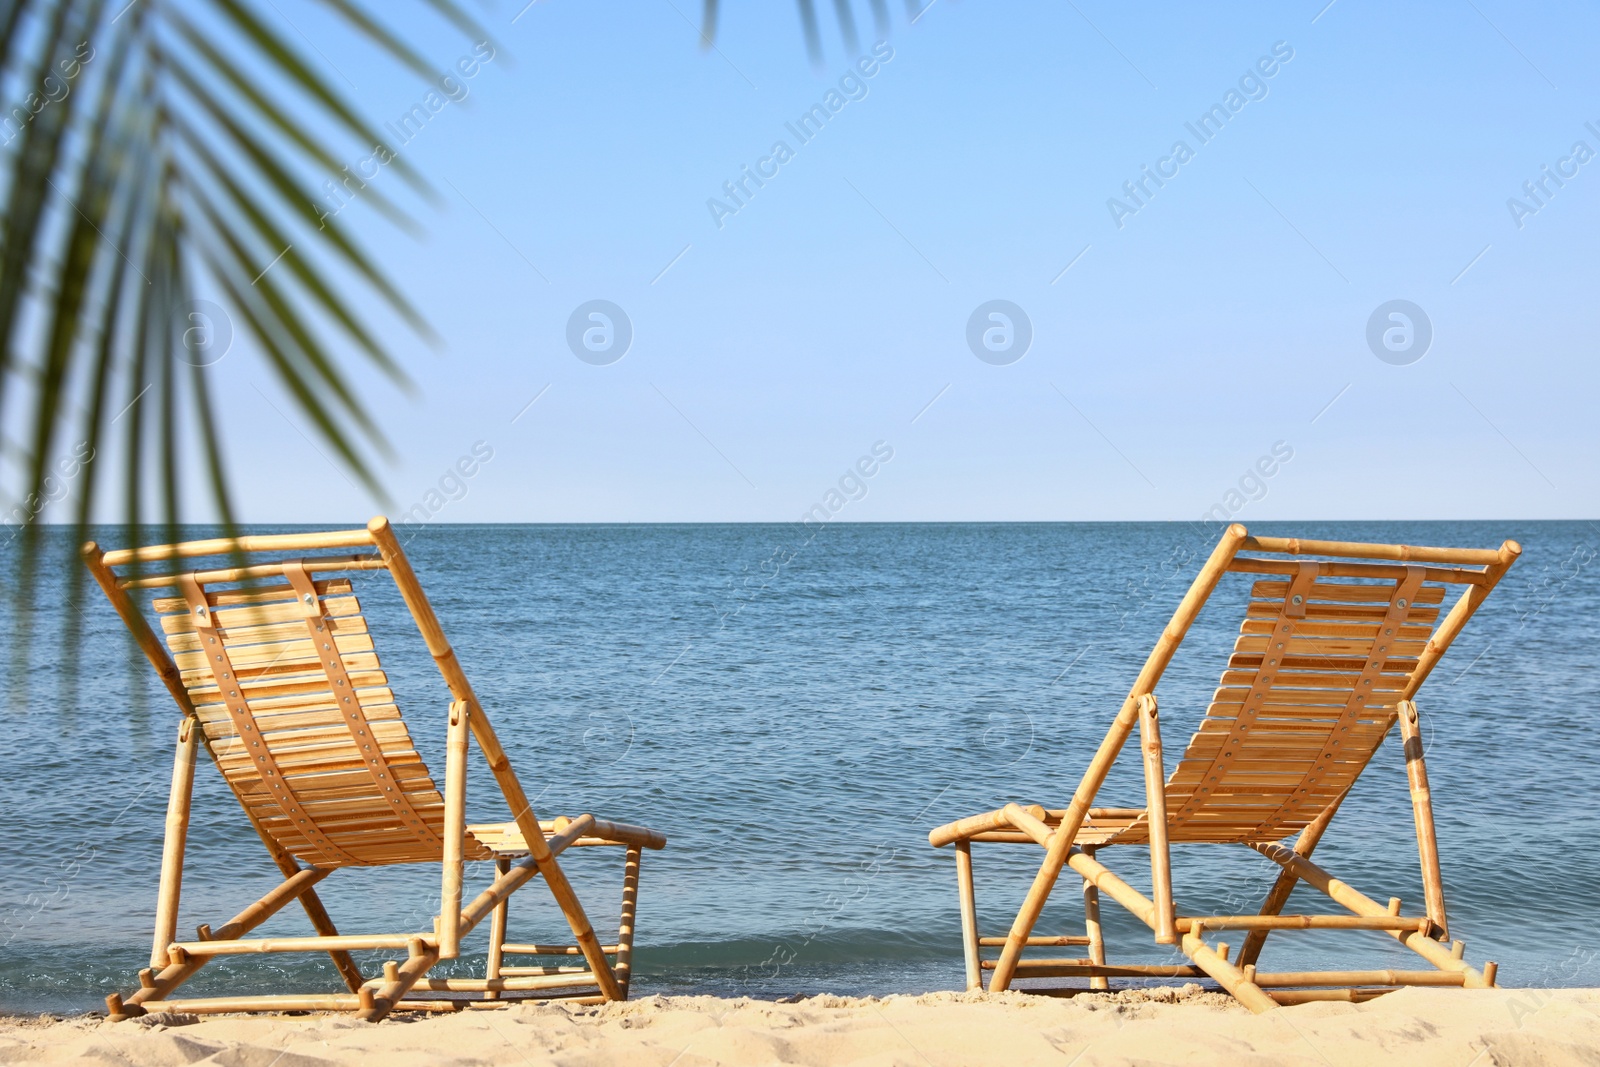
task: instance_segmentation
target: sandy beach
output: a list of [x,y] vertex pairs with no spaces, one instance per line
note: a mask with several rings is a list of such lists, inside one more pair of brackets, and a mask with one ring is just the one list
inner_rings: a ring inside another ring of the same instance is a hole
[[1251,1015],[1226,996],[1189,987],[1057,999],[1012,993],[994,995],[942,993],[879,999],[818,996],[791,1003],[705,997],[653,997],[601,1007],[528,1004],[442,1016],[406,1015],[371,1026],[340,1016],[165,1016],[114,1024],[93,1016],[65,1019],[12,1017],[0,1024],[0,1063],[96,1063],[160,1067],[204,1062],[246,1067],[314,1067],[321,1064],[549,1064],[565,1066],[612,1064],[694,1067],[703,1064],[910,1065],[1127,1064],[1131,1063],[1348,1065],[1401,1062],[1411,1066],[1600,1064],[1600,990],[1403,990],[1361,1005],[1323,1003]]

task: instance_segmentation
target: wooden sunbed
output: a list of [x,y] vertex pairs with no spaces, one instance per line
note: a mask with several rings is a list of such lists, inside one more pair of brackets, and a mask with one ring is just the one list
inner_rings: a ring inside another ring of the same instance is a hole
[[[1404,985],[1487,987],[1495,984],[1496,964],[1477,969],[1465,962],[1463,942],[1450,943],[1416,693],[1462,628],[1522,551],[1515,541],[1484,550],[1252,537],[1237,523],[1226,530],[1154,647],[1065,809],[1013,804],[938,827],[929,835],[933,846],[955,845],[967,987],[1005,990],[1018,978],[1077,978],[1103,990],[1111,978],[1212,978],[1254,1012],[1311,1000],[1362,1000]],[[1399,898],[1381,904],[1312,862],[1311,855],[1352,786],[1397,721],[1402,735],[1425,898],[1421,915],[1403,914]],[[1213,590],[1229,572],[1255,576],[1246,617],[1211,704],[1170,777],[1166,777],[1155,690],[1165,668]],[[1170,845],[1193,843],[1238,844],[1258,851],[1282,868],[1255,915],[1181,915],[1173,901]],[[1353,930],[1380,931],[1419,955],[1427,969],[1268,973],[1256,962],[1270,931]],[[1007,934],[985,938],[978,929],[971,857],[974,842],[1018,843],[1044,849],[1043,861]],[[1098,912],[1102,892],[1150,927],[1157,945],[1178,945],[1189,964],[1108,963]],[[1142,809],[1093,806],[1106,776],[1136,726],[1140,729],[1146,796]],[[1083,879],[1085,927],[1083,935],[1035,936],[1035,926],[1064,866]],[[1148,850],[1153,900],[1103,864],[1103,851],[1121,844]],[[1291,891],[1302,880],[1344,909],[1338,914],[1283,915]],[[1084,957],[1024,958],[1026,950],[1081,945]],[[1214,935],[1231,936],[1243,937],[1237,955]],[[1447,614],[1440,607],[1450,586],[1461,590]]]
[[[283,1010],[347,1010],[374,1022],[393,1010],[458,1010],[471,1001],[557,996],[593,1002],[624,999],[629,991],[641,850],[665,846],[659,832],[584,816],[540,822],[387,519],[379,517],[362,529],[189,542],[106,552],[91,542],[82,549],[88,567],[182,711],[167,816],[150,967],[140,972],[138,991],[106,998],[113,1019],[160,1011],[192,1013]],[[194,772],[202,748],[220,770],[285,881],[230,920],[180,941],[177,926]],[[443,791],[436,787],[401,718],[353,587],[352,576],[386,570],[394,580],[450,692]],[[340,867],[435,863],[442,867],[440,911],[432,930],[340,934],[314,888]],[[172,999],[174,989],[219,956],[277,952],[329,954],[345,992]],[[582,845],[624,848],[620,923],[616,944],[601,944],[558,859],[565,849]],[[573,943],[507,943],[508,898],[536,876],[549,888],[570,928]],[[465,814],[469,740],[475,741],[512,816],[509,822],[468,826]],[[491,926],[484,978],[429,977],[436,962],[457,958],[463,937],[487,918]],[[276,912],[298,899],[316,935],[261,939],[247,936]],[[465,860],[493,860],[497,876],[478,896],[462,904]],[[350,953],[366,949],[397,952],[376,976],[363,973]],[[150,605],[159,625],[152,629],[135,598],[164,591]],[[505,966],[505,958],[520,955],[546,958],[543,965]],[[182,569],[210,557],[210,569]]]

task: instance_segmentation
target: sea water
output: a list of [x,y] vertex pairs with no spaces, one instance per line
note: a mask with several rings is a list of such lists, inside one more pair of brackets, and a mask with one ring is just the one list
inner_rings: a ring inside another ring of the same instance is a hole
[[[1013,801],[1062,807],[1217,532],[1185,524],[518,525],[401,527],[407,551],[540,817],[585,813],[662,830],[670,844],[643,857],[634,992],[732,995],[920,992],[963,984],[953,856],[927,844],[931,827]],[[1593,669],[1600,645],[1600,527],[1587,522],[1266,523],[1257,533],[1482,548],[1515,537],[1526,551],[1419,692],[1451,928],[1473,961],[1498,960],[1503,985],[1600,985],[1592,932],[1600,915],[1600,687]],[[8,691],[0,766],[0,1010],[84,1010],[132,984],[148,958],[177,711],[96,587],[75,573],[66,530],[47,528],[31,585],[13,580],[19,538],[4,547]],[[1369,895],[1420,910],[1421,884],[1400,740],[1392,734],[1358,783],[1317,852],[1318,861]],[[226,921],[280,878],[215,769],[201,757],[181,905],[180,936]],[[448,694],[387,575],[354,576],[397,700],[423,756],[441,773]],[[1215,594],[1158,688],[1170,767],[1209,700],[1237,631],[1250,578],[1235,574]],[[336,872],[317,889],[341,931],[427,930],[438,907],[439,868],[422,865]],[[1276,868],[1241,846],[1177,846],[1173,858],[1178,906],[1191,915],[1255,910]],[[327,957],[280,956],[213,963],[184,989],[190,995],[341,988]],[[1426,966],[1383,934],[1274,933],[1262,966]],[[979,926],[1003,935],[1043,852],[1035,845],[975,845]],[[615,935],[621,850],[595,848],[563,859],[603,940]],[[1112,962],[1180,962],[1108,899],[1103,905]],[[537,880],[512,898],[511,939],[555,941],[566,928]],[[1081,894],[1069,871],[1035,932],[1082,934]],[[1129,745],[1098,803],[1143,805],[1136,746]],[[468,819],[490,823],[507,817],[487,770],[474,757]],[[1146,853],[1127,847],[1100,856],[1134,885],[1148,890]],[[441,973],[481,973],[487,923]],[[260,933],[310,934],[302,912],[289,908]],[[1290,910],[1338,910],[1302,887]],[[470,864],[469,896],[492,877],[490,864]],[[124,530],[95,531],[108,546],[125,542]],[[382,954],[360,955],[373,974]]]

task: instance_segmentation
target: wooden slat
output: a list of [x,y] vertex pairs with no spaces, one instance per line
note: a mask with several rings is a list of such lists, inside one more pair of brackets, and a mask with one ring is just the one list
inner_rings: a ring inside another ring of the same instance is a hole
[[[1337,656],[1329,654],[1293,654],[1273,650],[1270,654],[1237,652],[1228,657],[1227,668],[1254,671],[1266,666],[1275,671],[1324,671],[1358,673],[1370,659],[1365,656]],[[1384,673],[1406,677],[1415,665],[1415,659],[1404,659],[1386,654]]]
[[[1309,601],[1368,602],[1387,604],[1393,591],[1393,583],[1363,584],[1324,582],[1314,582],[1307,597]],[[1251,596],[1258,599],[1275,599],[1281,603],[1288,590],[1288,581],[1262,580],[1253,584]],[[1441,604],[1446,592],[1441,585],[1425,586],[1417,592],[1415,603],[1425,605]]]
[[[230,659],[241,671],[247,667],[259,666],[276,660],[317,655],[318,650],[302,630],[293,640],[228,646]],[[340,633],[333,638],[334,649],[344,654],[349,654],[374,651],[374,643],[369,633]],[[176,653],[173,658],[180,670],[190,671],[205,667],[204,651]]]
[[[1361,622],[1383,620],[1387,614],[1387,605],[1336,604],[1307,602],[1305,619],[1321,621],[1342,620]],[[1281,609],[1281,602],[1263,601],[1251,601],[1247,608],[1247,617],[1252,619],[1276,617]],[[1410,623],[1432,623],[1439,617],[1440,608],[1416,608],[1407,610],[1406,621]]]
[[[299,605],[292,603],[272,603],[251,605],[214,612],[215,625],[223,632],[225,640],[232,641],[235,637],[234,631],[276,623],[296,621],[304,633],[304,615]],[[359,601],[352,595],[324,599],[322,603],[328,616],[333,617],[353,616],[360,613]],[[163,631],[169,634],[192,632],[195,628],[193,619],[187,613],[179,615],[166,615],[159,618]]]
[[[286,583],[279,583],[235,590],[206,591],[206,602],[213,607],[226,607],[294,599],[293,589]],[[187,602],[181,597],[159,597],[152,600],[151,609],[158,614],[168,614],[176,612],[187,612]],[[315,582],[315,588],[320,595],[351,593],[353,588],[350,578],[337,578]]]
[[[1375,623],[1366,621],[1337,622],[1322,620],[1309,622],[1303,621],[1295,626],[1295,635],[1302,637],[1331,637],[1352,640],[1371,639],[1377,637],[1381,627]],[[1433,633],[1430,625],[1402,623],[1393,636],[1398,640],[1426,640]],[[1242,623],[1240,629],[1241,634],[1262,635],[1274,633],[1273,620],[1261,618],[1246,618]]]
[[[1352,640],[1341,637],[1292,637],[1286,642],[1274,641],[1270,635],[1242,634],[1236,641],[1235,652],[1241,654],[1264,654],[1270,650],[1276,650],[1287,656],[1308,655],[1367,657],[1375,646],[1375,636]],[[1426,648],[1426,641],[1421,639],[1393,640],[1387,643],[1391,656],[1414,659]]]
[[[1288,707],[1333,706],[1339,703],[1336,691],[1302,688],[1275,688],[1270,691],[1270,704]],[[1242,698],[1249,690],[1235,685],[1215,691],[1211,702],[1213,706],[1238,705],[1243,703]],[[1374,692],[1368,702],[1370,708],[1391,708],[1399,700],[1392,690],[1379,690]]]
[[[333,694],[326,676],[319,672],[315,678],[295,680],[270,677],[249,682],[237,678],[237,687],[254,706],[254,701],[319,694]],[[355,689],[372,689],[386,687],[387,676],[379,670],[352,674],[349,679]],[[191,697],[197,702],[219,700],[220,689],[216,685],[190,687]]]
[[[289,639],[306,638],[305,623],[301,622],[285,622],[249,627],[237,627],[223,635],[229,643],[230,654],[235,647],[262,642],[279,641]],[[338,635],[368,633],[368,627],[364,616],[356,616],[328,620],[329,630]],[[198,636],[192,632],[168,634],[168,647],[175,653],[199,651],[201,646]]]
[[[310,790],[313,795],[318,795],[319,791],[343,788],[370,788],[370,776],[363,771],[332,771],[320,779],[315,789]],[[419,764],[394,768],[394,778],[408,789],[425,787],[419,783],[413,784],[410,779],[427,780],[427,788],[434,788],[424,764]],[[252,775],[229,769],[229,778],[250,802],[268,795]]]
[[[275,698],[256,698],[251,701],[252,711],[257,714],[267,715],[281,712],[315,710],[322,710],[339,707],[329,692],[322,692]],[[388,687],[357,689],[354,695],[363,708],[394,703],[394,695]]]
[[[296,712],[267,716],[257,716],[257,723],[263,733],[338,725],[343,725],[344,713],[331,709],[323,711]],[[237,736],[231,721],[224,712],[211,719],[202,718],[207,737],[213,740]],[[374,707],[364,707],[363,711],[369,721],[382,721],[399,719],[399,709],[393,705],[381,705]]]
[[[322,674],[322,657],[317,654],[315,649],[307,648],[303,655],[278,657],[253,666],[243,666],[234,661],[235,676],[245,683],[261,681],[272,678],[289,679],[299,675]],[[380,670],[380,664],[375,653],[343,653],[340,658],[347,672]],[[209,674],[203,669],[182,672],[185,683],[192,689],[209,683]]]

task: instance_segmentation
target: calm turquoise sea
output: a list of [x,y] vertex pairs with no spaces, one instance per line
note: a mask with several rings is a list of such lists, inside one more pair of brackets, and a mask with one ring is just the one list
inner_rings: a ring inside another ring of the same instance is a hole
[[[541,816],[591,812],[664,830],[670,848],[646,855],[641,888],[637,992],[775,996],[801,992],[880,993],[955,988],[962,982],[952,858],[925,842],[932,825],[1016,800],[1061,806],[1215,534],[1184,524],[835,524],[813,533],[792,525],[435,526],[405,531],[410,555]],[[1474,960],[1498,959],[1504,985],[1600,985],[1593,935],[1600,917],[1600,681],[1600,527],[1588,522],[1266,523],[1255,532],[1485,547],[1516,537],[1527,551],[1420,693],[1452,926]],[[89,1010],[146,964],[176,712],[93,585],[72,585],[53,529],[31,614],[8,587],[2,616],[11,667],[0,763],[0,1010]],[[1412,914],[1422,898],[1400,745],[1389,739],[1317,853],[1334,872],[1375,897],[1402,896]],[[214,769],[202,762],[180,929],[223,921],[275,883],[276,873]],[[441,770],[447,694],[386,575],[357,576],[401,708],[431,764]],[[1237,575],[1216,595],[1159,689],[1170,748],[1181,742],[1203,711],[1237,630],[1247,579]],[[320,890],[337,923],[349,929],[425,928],[437,906],[437,867],[337,872]],[[1267,861],[1241,848],[1176,848],[1179,907],[1218,914],[1255,908],[1271,879]],[[1274,935],[1263,963],[1291,968],[1335,960],[1405,967],[1408,954],[1383,937],[1335,934]],[[987,932],[1003,933],[1038,859],[1037,848],[978,846],[978,909]],[[303,984],[337,982],[327,960],[279,958],[212,967],[189,990],[280,991],[287,970]],[[602,937],[614,922],[621,875],[609,850],[586,850],[569,864]],[[550,898],[535,882],[512,901],[512,938],[550,939],[563,931]],[[1172,960],[1108,903],[1112,960]],[[1143,803],[1132,748],[1102,795],[1104,803]],[[1039,930],[1082,932],[1076,892],[1064,885]],[[471,820],[503,819],[485,771],[472,780]],[[1143,854],[1130,850],[1103,857],[1138,886]],[[286,910],[266,930],[306,934],[305,922]],[[456,970],[482,967],[483,931]]]

